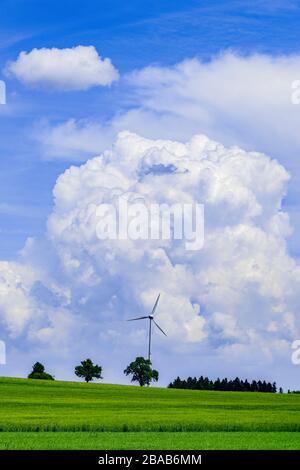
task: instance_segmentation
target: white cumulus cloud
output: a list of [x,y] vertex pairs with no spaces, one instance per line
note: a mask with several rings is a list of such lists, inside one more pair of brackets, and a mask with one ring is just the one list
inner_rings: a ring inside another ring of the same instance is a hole
[[[157,293],[162,292],[156,319],[169,337],[155,335],[155,351],[160,350],[161,361],[169,372],[175,367],[197,373],[197,360],[214,357],[222,358],[224,366],[234,363],[235,374],[247,367],[253,373],[290,360],[289,344],[300,332],[298,312],[299,300],[300,267],[287,251],[286,240],[291,230],[288,216],[280,207],[290,179],[287,171],[276,161],[261,153],[245,151],[237,146],[226,147],[201,135],[196,135],[186,142],[147,139],[129,132],[121,132],[111,149],[79,166],[73,166],[58,178],[54,191],[55,206],[48,222],[47,234],[44,241],[30,241],[24,249],[17,272],[22,272],[22,281],[10,280],[11,287],[2,288],[1,317],[4,327],[10,331],[27,333],[27,341],[45,344],[57,337],[55,346],[57,350],[62,327],[72,331],[68,344],[69,350],[84,351],[101,347],[110,351],[110,357],[127,358],[146,352],[146,323],[125,323],[126,318],[151,311]],[[187,202],[205,204],[205,241],[202,251],[187,251],[183,240],[101,240],[97,237],[98,205],[106,202],[116,206],[119,196],[130,198],[140,197],[145,204]],[[27,308],[20,318],[17,311],[9,311],[14,294]],[[7,280],[11,269],[8,262],[3,268]],[[36,321],[36,311],[41,312],[42,320]],[[189,366],[185,357],[193,357]],[[29,286],[18,291],[17,285]],[[33,273],[27,282],[28,270]]]
[[296,230],[289,240],[290,249],[295,253],[299,253],[299,238],[296,233],[300,226],[299,194],[300,182],[300,162],[299,158],[300,144],[300,105],[293,104],[292,95],[296,91],[291,87],[295,80],[299,80],[300,60],[299,54],[275,57],[259,54],[243,56],[227,51],[204,62],[197,58],[185,60],[173,66],[149,66],[130,74],[126,78],[131,106],[121,109],[107,122],[88,119],[82,120],[71,119],[64,122],[49,123],[35,132],[35,137],[41,144],[41,153],[48,158],[63,158],[73,160],[86,160],[92,154],[99,154],[111,145],[119,131],[126,129],[151,139],[167,139],[185,141],[200,132],[228,146],[237,145],[248,150],[255,149],[275,157],[290,173],[289,197],[285,202],[293,224]]
[[29,52],[24,51],[20,53],[16,61],[8,63],[6,67],[6,72],[15,76],[21,81],[28,85],[37,86],[47,86],[61,90],[86,90],[95,86],[108,86],[118,79],[118,72],[109,58],[102,59],[98,53],[94,46],[77,46],[77,47],[61,49],[55,48],[48,48],[34,49]]

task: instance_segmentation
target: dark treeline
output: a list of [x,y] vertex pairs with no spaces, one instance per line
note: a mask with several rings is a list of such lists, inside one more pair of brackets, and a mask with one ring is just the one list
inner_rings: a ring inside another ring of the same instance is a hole
[[168,388],[202,390],[230,391],[264,392],[276,393],[277,389],[275,381],[273,384],[265,381],[257,380],[259,381],[254,380],[250,383],[247,379],[244,381],[238,378],[238,377],[233,380],[229,380],[226,378],[221,380],[218,378],[217,380],[213,381],[206,377],[201,376],[200,378],[195,378],[190,377],[186,380],[183,380],[178,377],[171,383],[168,386]]

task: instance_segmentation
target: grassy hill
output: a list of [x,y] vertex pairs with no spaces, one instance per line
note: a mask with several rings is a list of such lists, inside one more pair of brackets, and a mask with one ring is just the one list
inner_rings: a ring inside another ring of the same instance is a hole
[[[300,433],[300,396],[256,393],[194,391],[97,384],[5,378],[0,378],[0,444],[1,448],[13,448],[15,439],[20,442],[28,437],[31,447],[37,439],[36,449],[44,439],[46,444],[45,434],[36,431],[51,432],[52,438],[56,430],[56,442],[65,435],[70,437],[63,440],[70,445],[70,439],[74,441],[74,448],[78,448],[78,441],[83,442],[85,438],[88,446],[92,441],[86,437],[91,432],[96,433],[97,447],[105,441],[107,448],[122,448],[122,439],[129,440],[132,433],[135,447],[145,433],[152,436],[153,448],[161,447],[164,439],[173,442],[177,441],[177,448],[192,448],[195,436],[209,439],[207,431],[211,432],[211,441],[216,443],[217,434],[227,441],[233,435],[236,447],[243,439],[249,444],[250,437],[246,438],[246,434],[261,433],[256,439],[261,444],[264,433],[270,439],[270,432],[281,432],[272,441],[282,446],[284,434],[291,447],[297,449]],[[140,443],[137,448],[146,448]],[[9,438],[4,436],[9,430]],[[114,447],[108,445],[114,441]],[[47,443],[51,442],[48,435]]]

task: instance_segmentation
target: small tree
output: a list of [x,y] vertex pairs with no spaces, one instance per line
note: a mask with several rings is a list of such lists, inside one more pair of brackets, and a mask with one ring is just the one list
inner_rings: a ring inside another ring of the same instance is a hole
[[102,374],[102,367],[98,365],[94,365],[90,358],[86,360],[81,362],[81,365],[75,367],[75,374],[79,377],[83,377],[87,383],[95,378],[98,379],[102,379],[101,372]]
[[132,375],[131,382],[138,382],[141,387],[146,385],[150,385],[151,381],[158,381],[159,375],[158,371],[152,369],[152,364],[150,360],[143,357],[137,357],[134,361],[130,363],[128,367],[124,370],[124,374],[128,376],[128,375]]
[[40,362],[36,362],[33,366],[31,373],[28,376],[29,379],[33,379],[50,380],[54,380],[54,377],[49,374],[45,372],[45,367]]

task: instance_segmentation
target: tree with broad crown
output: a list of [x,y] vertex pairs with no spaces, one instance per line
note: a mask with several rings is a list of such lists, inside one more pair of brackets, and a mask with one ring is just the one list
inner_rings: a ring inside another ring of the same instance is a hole
[[158,371],[152,369],[152,364],[150,360],[143,357],[136,357],[135,361],[131,362],[128,367],[124,370],[124,374],[128,376],[128,375],[132,375],[131,382],[138,382],[141,387],[146,385],[150,385],[151,381],[158,381],[159,375]]
[[40,362],[36,362],[33,366],[31,373],[28,376],[29,379],[33,379],[50,380],[54,380],[54,377],[49,374],[45,372],[45,367]]
[[87,383],[91,381],[95,378],[100,379],[104,378],[101,375],[102,371],[102,367],[98,365],[94,365],[91,359],[85,359],[87,360],[81,362],[81,365],[76,366],[75,369],[75,374],[79,377],[83,377]]

